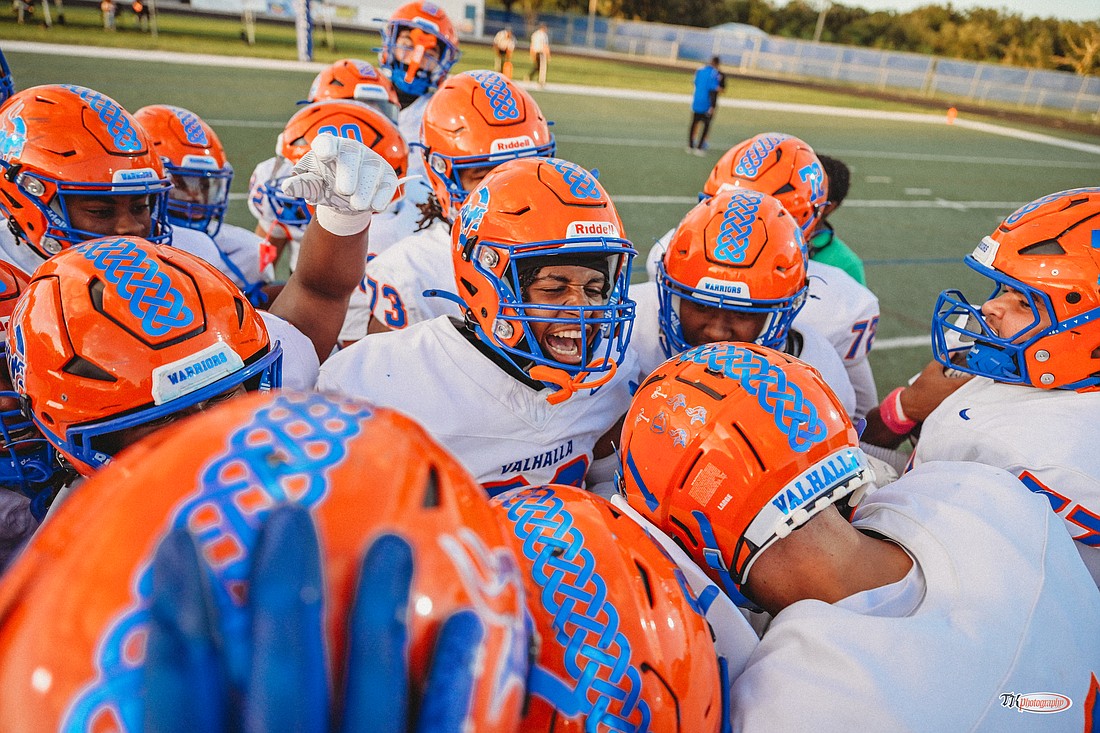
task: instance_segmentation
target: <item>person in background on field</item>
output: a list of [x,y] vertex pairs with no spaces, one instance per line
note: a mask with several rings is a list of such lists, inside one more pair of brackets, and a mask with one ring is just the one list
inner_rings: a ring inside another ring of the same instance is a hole
[[848,194],[850,179],[850,170],[844,162],[835,158],[819,154],[819,159],[825,172],[828,183],[827,190],[827,200],[822,212],[822,218],[808,241],[810,259],[840,268],[862,285],[866,285],[864,266],[861,258],[843,241],[837,236],[828,218],[842,203]]
[[512,71],[512,56],[516,46],[515,37],[510,25],[497,32],[494,37],[493,46],[495,54],[495,61],[494,70],[503,74],[507,77],[511,79]]
[[[714,55],[709,65],[700,68],[695,74],[692,107],[693,116],[689,132],[689,141],[688,152],[701,156],[708,147],[707,138],[715,109],[719,92],[725,89],[725,78],[720,69],[720,58]],[[696,144],[696,131],[702,122],[702,131]]]
[[547,31],[546,23],[541,23],[531,37],[530,50],[533,66],[527,77],[530,82],[537,74],[539,86],[544,87],[546,82],[547,68],[550,55],[549,37]]
[[149,9],[142,0],[134,0],[131,6],[136,18],[138,29],[144,31],[149,30]]
[[112,31],[115,30],[115,20],[116,8],[113,0],[103,0],[100,4],[100,9],[102,14],[104,30]]

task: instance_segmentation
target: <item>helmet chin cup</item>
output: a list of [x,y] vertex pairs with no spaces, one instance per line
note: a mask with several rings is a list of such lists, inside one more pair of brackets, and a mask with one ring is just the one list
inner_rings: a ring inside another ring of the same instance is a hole
[[967,353],[966,358],[967,365],[976,372],[987,375],[998,381],[1008,381],[1017,379],[1021,375],[1014,355],[1009,353],[1004,350],[987,344],[975,343]]

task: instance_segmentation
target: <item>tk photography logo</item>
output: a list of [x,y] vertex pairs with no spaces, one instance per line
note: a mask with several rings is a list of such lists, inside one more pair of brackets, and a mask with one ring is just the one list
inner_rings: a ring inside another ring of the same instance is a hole
[[1010,692],[1000,694],[1000,699],[1002,707],[1016,710],[1022,712],[1041,714],[1046,714],[1062,712],[1069,709],[1072,705],[1072,701],[1068,696],[1057,693],[1045,692],[1039,692],[1022,694]]

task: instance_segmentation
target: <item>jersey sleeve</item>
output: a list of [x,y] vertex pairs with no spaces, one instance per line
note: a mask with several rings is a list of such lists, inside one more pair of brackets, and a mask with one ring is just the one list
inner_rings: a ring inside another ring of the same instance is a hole
[[282,374],[282,388],[290,390],[311,391],[316,385],[319,374],[319,360],[312,341],[290,323],[266,311],[259,311],[264,322],[272,342],[278,341],[283,351]]

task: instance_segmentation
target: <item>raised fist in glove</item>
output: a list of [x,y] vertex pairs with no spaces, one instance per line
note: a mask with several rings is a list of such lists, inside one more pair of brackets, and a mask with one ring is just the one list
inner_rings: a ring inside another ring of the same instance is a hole
[[372,213],[385,209],[391,202],[400,183],[394,170],[383,158],[361,142],[324,133],[317,136],[311,144],[311,150],[294,166],[293,174],[282,183],[282,191],[289,196],[304,199],[307,203],[316,207],[316,219],[324,229],[337,236],[348,236],[360,233],[368,227]]

